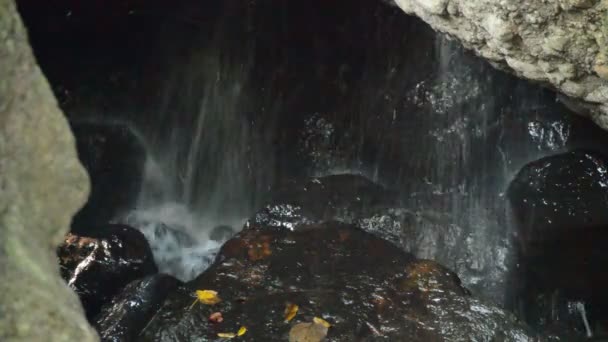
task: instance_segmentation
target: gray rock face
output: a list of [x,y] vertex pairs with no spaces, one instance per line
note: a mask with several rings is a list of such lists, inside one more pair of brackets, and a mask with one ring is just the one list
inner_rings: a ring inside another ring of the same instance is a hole
[[0,1],[0,276],[0,341],[96,341],[97,337],[84,318],[82,308],[76,296],[60,278],[55,253],[55,247],[66,232],[73,214],[84,202],[88,193],[88,179],[76,156],[75,145],[67,123],[50,89],[33,56],[26,33],[13,1]]
[[608,15],[606,11],[608,5],[605,0],[549,0],[545,1],[531,0],[394,0],[407,13],[417,15],[437,30],[458,38],[464,46],[475,51],[498,68],[512,72],[518,76],[548,85],[566,95],[565,102],[577,107],[577,111],[586,113],[601,127],[608,130]]

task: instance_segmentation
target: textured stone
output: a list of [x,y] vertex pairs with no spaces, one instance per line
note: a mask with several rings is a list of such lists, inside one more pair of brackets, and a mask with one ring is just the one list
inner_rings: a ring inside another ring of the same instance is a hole
[[[594,0],[552,0],[546,1],[524,0],[430,0],[394,0],[407,13],[416,15],[431,25],[434,29],[459,39],[467,49],[471,49],[481,56],[491,61],[494,66],[511,72],[521,77],[544,84],[584,103],[583,107],[589,111],[588,115],[601,127],[608,129],[608,98],[590,95],[608,93],[608,67],[604,62],[603,54],[608,50],[608,26],[606,10],[606,1]],[[565,69],[558,66],[569,65]],[[543,65],[551,66],[548,70]],[[573,84],[578,85],[573,91]]]
[[3,280],[0,284],[0,340],[5,342],[18,341],[95,341],[98,337],[85,320],[82,308],[76,296],[60,278],[58,266],[54,256],[55,248],[67,230],[72,216],[85,201],[89,189],[87,175],[78,161],[73,137],[45,78],[37,65],[28,42],[28,37],[12,0],[0,1],[0,238],[0,273]]

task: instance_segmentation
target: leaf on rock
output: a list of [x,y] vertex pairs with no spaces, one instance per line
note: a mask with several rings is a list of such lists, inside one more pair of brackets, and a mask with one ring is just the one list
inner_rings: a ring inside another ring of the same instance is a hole
[[249,247],[248,254],[249,260],[256,261],[264,259],[269,256],[272,255],[272,251],[270,247],[270,241],[262,240],[264,241],[255,242]]
[[317,324],[323,325],[324,327],[329,328],[331,327],[331,324],[325,320],[319,317],[314,317],[313,320],[314,323]]
[[320,342],[327,336],[328,328],[322,324],[310,323],[300,323],[293,326],[289,334],[289,342]]
[[212,290],[197,290],[196,293],[196,297],[197,297],[189,308],[190,309],[191,309],[199,302],[200,302],[207,305],[213,305],[218,303],[222,300],[219,297],[217,292]]
[[219,297],[217,292],[212,290],[197,290],[196,292],[197,300],[204,304],[209,305],[213,305],[218,303],[222,300]]
[[231,339],[236,337],[236,334],[234,333],[218,333],[217,336],[221,338]]
[[215,323],[219,323],[223,322],[223,317],[221,312],[213,312],[209,317],[209,321]]
[[285,314],[285,322],[287,323],[291,321],[296,315],[298,311],[299,307],[297,304],[291,303],[287,303],[286,306],[284,314]]
[[247,331],[247,329],[245,326],[241,326],[237,333],[218,333],[217,336],[221,338],[230,339],[240,336],[244,335]]

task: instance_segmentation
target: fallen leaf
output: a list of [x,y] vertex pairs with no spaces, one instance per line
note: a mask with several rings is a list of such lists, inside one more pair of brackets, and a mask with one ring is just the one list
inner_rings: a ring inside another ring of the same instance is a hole
[[208,305],[213,305],[218,303],[222,300],[219,297],[217,292],[212,290],[197,290],[196,293],[197,299],[202,303]]
[[197,302],[200,302],[207,305],[213,305],[218,303],[222,300],[219,297],[217,292],[212,290],[197,290],[196,293],[196,298],[190,307],[191,310],[194,307]]
[[321,318],[317,317],[314,317],[313,320],[314,323],[317,324],[323,325],[324,327],[329,328],[331,327],[331,324],[325,320]]
[[321,342],[326,336],[328,331],[327,327],[321,324],[311,323],[300,323],[293,326],[289,334],[289,342]]
[[217,336],[221,338],[231,339],[235,337],[244,335],[247,331],[247,329],[245,326],[241,326],[238,331],[237,333],[218,333]]
[[284,314],[285,314],[285,322],[287,323],[291,321],[296,315],[298,311],[299,307],[297,304],[289,303],[287,303],[286,306]]
[[270,247],[270,236],[262,236],[257,240],[252,242],[249,247],[248,252],[249,260],[254,261],[261,260],[271,255],[272,251]]
[[218,333],[217,336],[221,338],[231,339],[236,337],[236,334],[234,333]]
[[214,323],[219,323],[223,322],[223,317],[221,312],[213,312],[209,317],[209,321],[213,322]]

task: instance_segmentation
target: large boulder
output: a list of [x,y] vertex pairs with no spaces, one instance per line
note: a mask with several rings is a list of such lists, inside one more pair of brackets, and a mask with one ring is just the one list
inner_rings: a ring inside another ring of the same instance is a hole
[[73,137],[44,76],[37,65],[28,42],[28,37],[19,17],[14,1],[0,1],[0,189],[0,267],[2,278],[0,285],[0,341],[95,341],[97,337],[84,318],[82,308],[76,296],[61,280],[54,252],[68,228],[72,216],[85,201],[88,193],[88,180],[84,170],[78,161]]
[[518,284],[516,297],[520,302],[515,305],[523,310],[522,315],[529,323],[548,329],[567,329],[558,325],[566,324],[572,330],[577,330],[585,336],[588,332],[581,317],[585,316],[592,331],[608,322],[605,309],[608,305],[608,296],[604,290],[608,285],[608,274],[605,269],[608,258],[604,248],[608,242],[608,159],[600,154],[582,150],[577,150],[543,158],[525,165],[511,183],[507,192],[516,227],[515,236],[519,267],[514,284]]
[[525,165],[509,185],[508,196],[517,219],[522,228],[522,239],[529,240],[541,239],[552,231],[559,229],[583,229],[594,226],[608,225],[608,159],[601,155],[593,152],[578,150],[543,158]]
[[608,20],[605,1],[581,0],[556,0],[552,1],[520,0],[505,1],[501,0],[476,1],[472,0],[394,0],[406,12],[420,17],[435,29],[457,38],[467,47],[488,60],[498,68],[508,70],[521,77],[549,85],[569,97],[583,101],[583,106],[574,105],[579,109],[588,113],[602,128],[608,129],[608,54]]
[[136,339],[139,334],[160,308],[167,295],[175,289],[180,283],[177,279],[165,274],[156,274],[133,282],[128,285],[116,296],[112,300],[112,302],[104,306],[99,314],[94,320],[94,324],[99,333],[102,340],[107,342],[132,341]]
[[[327,332],[327,340],[334,341],[406,340],[411,341],[533,341],[533,335],[510,314],[472,298],[454,273],[432,261],[417,259],[387,242],[350,225],[332,222],[305,227],[301,226],[296,230],[251,229],[243,231],[224,245],[215,263],[205,272],[170,295],[161,309],[140,336],[141,341],[221,341],[217,333],[238,331],[244,325],[248,331],[238,339],[248,341],[285,341],[296,324],[311,322],[315,316],[321,317],[333,325]],[[213,306],[217,299],[202,296],[205,303],[197,301],[196,290],[209,290],[216,291],[220,301]],[[297,304],[299,309],[291,321],[285,322],[285,310],[288,303]],[[302,341],[292,336],[292,341]]]
[[62,275],[69,285],[79,295],[88,316],[91,319],[98,313],[103,304],[107,303],[128,284],[133,281],[157,272],[152,253],[147,241],[142,233],[135,229],[128,226],[118,225],[105,225],[91,230],[92,233],[85,236],[79,236],[71,233],[66,236],[64,243],[60,245],[57,252],[61,268]]

